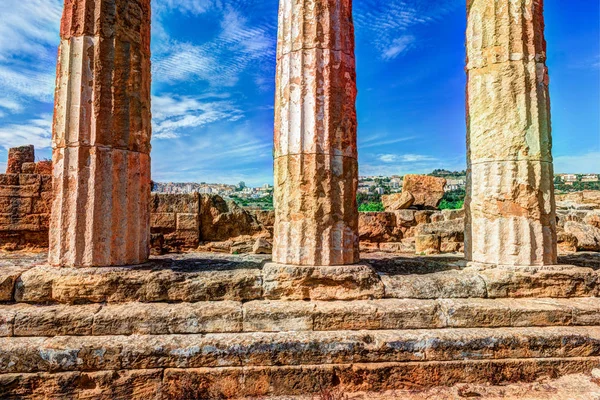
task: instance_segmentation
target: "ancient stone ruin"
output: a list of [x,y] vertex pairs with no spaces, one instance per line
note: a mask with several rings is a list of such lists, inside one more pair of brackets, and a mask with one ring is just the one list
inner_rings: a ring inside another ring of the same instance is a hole
[[[16,248],[25,232],[40,232],[52,201],[48,227],[49,253],[2,253],[0,260],[0,399],[66,398],[113,399],[212,399],[316,394],[329,389],[342,393],[428,388],[465,382],[500,384],[589,372],[600,364],[600,262],[595,255],[566,258],[557,266],[557,230],[563,224],[566,240],[585,225],[598,230],[598,219],[569,209],[562,223],[556,219],[542,1],[518,0],[502,3],[479,0],[467,1],[469,184],[465,211],[435,212],[436,196],[422,196],[421,181],[416,178],[392,212],[359,215],[357,209],[356,78],[351,0],[280,0],[275,119],[275,212],[252,214],[215,196],[150,196],[150,0],[66,0],[62,21],[53,136],[52,191],[48,165],[34,162],[31,147],[11,151],[8,172],[0,178],[1,232],[16,232]],[[423,254],[460,250],[464,240],[466,260],[459,256],[409,257],[396,255],[405,245]],[[198,248],[210,251],[149,256],[151,245],[160,253]]]

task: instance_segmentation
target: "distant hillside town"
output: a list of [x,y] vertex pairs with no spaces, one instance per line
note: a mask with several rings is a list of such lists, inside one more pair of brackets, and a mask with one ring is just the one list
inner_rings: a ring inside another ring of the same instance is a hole
[[[197,193],[218,195],[224,198],[233,200],[240,205],[248,208],[267,209],[273,209],[273,186],[267,183],[259,187],[249,187],[243,182],[233,185],[214,183],[175,183],[171,182],[165,183],[154,182],[151,189],[155,193],[182,194]],[[401,192],[403,188],[403,176],[398,175],[390,176],[363,176],[359,177],[358,194],[358,201],[361,211],[376,211],[382,208],[381,203],[381,196]],[[442,207],[447,206],[451,208],[461,208],[463,203],[467,185],[466,171],[450,171],[442,169],[437,169],[428,175],[447,179],[445,189],[446,194]],[[555,186],[558,194],[584,190],[600,190],[600,174],[556,174],[555,179]]]

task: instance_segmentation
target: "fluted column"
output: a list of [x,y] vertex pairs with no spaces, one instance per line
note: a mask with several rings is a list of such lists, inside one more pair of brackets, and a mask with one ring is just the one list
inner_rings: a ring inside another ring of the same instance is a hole
[[546,66],[546,44],[544,35],[543,0],[468,0],[468,14],[467,42],[468,100],[468,169],[466,253],[468,259],[477,262],[504,265],[520,265],[524,266],[557,264],[555,203],[554,198],[548,70]]
[[290,265],[323,266],[352,264],[359,261],[358,216],[356,197],[358,174],[356,135],[357,128],[355,102],[357,94],[354,49],[354,35],[351,0],[280,0],[277,63],[277,76],[275,114],[275,197],[276,219],[274,233],[273,262]]
[[50,242],[49,263],[58,266],[103,266],[136,264],[146,261],[149,255],[150,146],[151,130],[150,89],[150,0],[65,0],[58,60],[53,130],[53,206],[50,224]]

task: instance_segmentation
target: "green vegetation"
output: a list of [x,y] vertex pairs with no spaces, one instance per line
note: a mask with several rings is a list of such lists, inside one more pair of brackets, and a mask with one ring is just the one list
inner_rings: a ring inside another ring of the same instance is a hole
[[430,175],[430,176],[439,177],[450,179],[464,178],[466,175],[466,171],[451,171],[443,169],[435,169]]
[[600,182],[581,182],[582,176],[578,174],[578,179],[576,182],[572,182],[572,184],[566,184],[560,176],[555,176],[554,182],[556,191],[560,193],[570,192],[574,192],[586,190],[593,190],[600,191]]
[[359,212],[380,212],[385,211],[383,204],[380,202],[371,202],[367,203],[364,203],[359,205]]
[[460,209],[464,207],[464,202],[466,194],[465,189],[459,189],[447,192],[446,192],[438,208],[442,210],[445,209]]
[[256,199],[248,198],[241,198],[237,196],[231,196],[231,200],[232,200],[238,205],[244,208],[253,208],[263,210],[274,210],[273,201],[273,195],[268,196]]

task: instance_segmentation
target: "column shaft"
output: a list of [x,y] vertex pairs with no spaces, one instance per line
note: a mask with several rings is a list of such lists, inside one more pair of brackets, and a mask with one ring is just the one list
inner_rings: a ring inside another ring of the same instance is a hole
[[146,261],[149,255],[150,148],[151,128],[150,93],[151,74],[150,67],[150,0],[65,0],[58,60],[53,130],[53,206],[50,224],[50,264],[60,266],[103,266],[136,264]]
[[323,266],[352,264],[359,261],[358,216],[356,197],[358,174],[356,139],[356,77],[354,51],[354,35],[351,0],[280,0],[277,63],[277,76],[275,114],[275,197],[276,219],[274,233],[273,262],[292,265]]
[[477,262],[505,265],[547,265],[557,263],[555,206],[554,197],[548,71],[546,65],[546,44],[544,36],[543,0],[468,0],[467,57],[468,82],[467,86],[468,168],[466,251],[467,259]]

